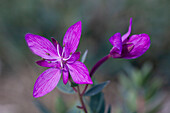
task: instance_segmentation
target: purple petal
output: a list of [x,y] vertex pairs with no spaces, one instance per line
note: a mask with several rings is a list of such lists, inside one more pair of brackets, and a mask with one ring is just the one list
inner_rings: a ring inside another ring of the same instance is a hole
[[128,32],[122,36],[122,42],[129,37],[129,36],[131,32],[132,22],[132,18],[130,18],[129,25],[130,23],[129,27]]
[[127,52],[131,52],[132,48],[133,49],[135,45],[132,43],[125,43],[127,44],[123,44],[123,48],[126,48],[127,50]]
[[57,49],[57,47],[58,41],[52,37],[51,38],[52,42],[56,49]]
[[79,42],[81,35],[81,21],[80,21],[76,23],[69,28],[66,33],[63,40],[63,45],[65,48],[65,56],[67,57],[71,54],[69,53],[74,53],[76,50],[79,43]]
[[38,78],[35,83],[33,92],[33,96],[36,98],[43,96],[48,93],[52,91],[57,85],[60,79],[61,75],[61,71],[59,69],[55,68],[51,68],[47,70],[42,73]]
[[110,54],[116,54],[114,53],[121,54],[122,50],[122,45],[121,34],[119,33],[117,33],[113,35],[109,40],[110,42],[113,46],[113,47],[110,52]]
[[[59,44],[57,40],[56,40],[52,37],[51,36],[52,42],[53,44],[58,52],[59,52],[59,53],[61,57],[62,52],[62,48],[60,44]],[[57,47],[58,45],[58,49]]]
[[113,47],[110,52],[110,55],[114,58],[120,58],[121,56],[122,55],[118,53],[119,50],[118,49]]
[[69,74],[68,71],[63,71],[65,70],[62,71],[63,77],[63,83],[66,85],[68,81]]
[[38,60],[40,61],[36,61],[36,62],[39,66],[46,67],[60,67],[60,63],[52,61],[46,60]]
[[86,67],[82,62],[78,61],[77,61],[72,64],[67,64],[67,65],[69,69],[70,74],[74,82],[78,84],[93,84],[93,83],[89,75],[88,69]]
[[26,34],[25,38],[27,43],[29,47],[32,51],[32,52],[41,57],[45,59],[55,59],[56,56],[57,58],[57,52],[55,48],[51,42],[47,39],[38,35],[36,35],[28,33],[29,34]]
[[151,44],[149,36],[146,34],[140,34],[138,35],[132,35],[131,38],[130,36],[128,40],[126,40],[126,43],[123,47],[122,54],[122,58],[131,59],[137,58],[138,57],[145,53],[149,48],[150,46],[150,42]]
[[80,56],[80,52],[74,52],[76,53],[72,54],[71,58],[66,62],[68,63],[73,63],[78,60],[79,60]]

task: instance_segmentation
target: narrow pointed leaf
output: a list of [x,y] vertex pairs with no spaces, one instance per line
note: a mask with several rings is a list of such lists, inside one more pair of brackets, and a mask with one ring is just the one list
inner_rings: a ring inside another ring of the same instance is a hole
[[104,94],[103,93],[99,93],[93,96],[91,96],[89,105],[91,109],[92,113],[104,113],[105,109],[105,105]]
[[95,95],[100,92],[101,92],[104,87],[109,84],[110,81],[105,81],[107,82],[104,82],[100,84],[98,84],[92,87],[87,91],[85,92],[84,96],[91,96]]
[[86,59],[88,53],[88,49],[87,48],[83,55],[81,59],[81,63],[82,61],[84,63]]
[[105,103],[104,96],[101,101],[101,104],[100,109],[98,113],[104,113],[105,109]]

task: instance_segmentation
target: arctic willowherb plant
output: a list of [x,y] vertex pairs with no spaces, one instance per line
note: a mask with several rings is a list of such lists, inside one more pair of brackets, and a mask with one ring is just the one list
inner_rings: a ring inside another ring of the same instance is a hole
[[[83,96],[91,96],[90,103],[91,112],[104,113],[105,105],[103,93],[101,93],[102,89],[110,82],[105,82],[100,84],[94,85],[87,92],[88,84],[93,84],[91,78],[100,65],[110,58],[118,58],[133,59],[138,57],[145,53],[149,49],[150,45],[150,37],[146,34],[139,34],[130,36],[132,23],[132,18],[131,18],[128,32],[122,36],[120,33],[117,33],[110,38],[109,40],[113,47],[110,51],[108,55],[104,57],[95,64],[89,73],[88,69],[86,67],[83,63],[79,61],[80,56],[80,52],[75,52],[79,43],[81,35],[81,21],[77,22],[68,29],[64,37],[63,42],[63,49],[60,45],[53,37],[52,39],[52,43],[47,39],[41,36],[28,33],[25,37],[27,43],[32,52],[37,55],[44,59],[36,62],[39,66],[47,67],[51,67],[45,71],[40,75],[36,81],[34,86],[33,95],[35,98],[43,96],[53,90],[57,86],[62,74],[63,78],[63,83],[68,87],[73,87],[74,92],[78,93],[79,98],[82,106],[77,106],[77,108],[82,109],[85,113],[89,113],[87,109],[84,102]],[[82,92],[80,91],[79,84],[86,84]],[[74,81],[77,84],[72,86],[66,85],[68,81],[73,84]],[[87,50],[83,56],[83,62],[87,54]],[[97,101],[96,105],[93,106],[93,101]],[[112,112],[111,111],[111,107],[109,107],[108,113]],[[100,107],[101,108],[95,108]]]

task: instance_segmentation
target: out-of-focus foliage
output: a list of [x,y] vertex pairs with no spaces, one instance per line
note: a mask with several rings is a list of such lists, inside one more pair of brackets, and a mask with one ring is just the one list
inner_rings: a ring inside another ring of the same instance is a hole
[[84,96],[93,96],[101,92],[103,88],[104,90],[105,86],[107,86],[109,83],[109,81],[107,81],[96,85],[92,87],[87,91],[85,92]]
[[56,99],[56,111],[59,113],[66,113],[68,109],[65,102],[64,102],[63,98],[59,97]]
[[143,113],[141,112],[150,113],[158,113],[159,110],[163,102],[163,100],[164,96],[161,94],[160,89],[162,83],[159,78],[153,76],[152,71],[152,67],[151,63],[145,63],[141,69],[140,70],[136,68],[129,66],[126,67],[126,74],[121,74],[120,78],[119,76],[120,84],[119,89],[120,91],[121,103],[119,112],[122,113],[136,113],[138,112]]

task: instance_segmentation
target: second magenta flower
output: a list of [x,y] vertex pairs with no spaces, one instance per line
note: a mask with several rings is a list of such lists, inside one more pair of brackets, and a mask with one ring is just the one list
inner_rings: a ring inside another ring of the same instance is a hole
[[133,59],[138,57],[145,53],[149,48],[150,46],[150,42],[151,44],[150,40],[149,35],[145,34],[146,33],[141,34],[137,34],[135,35],[129,36],[131,32],[132,21],[132,17],[130,20],[130,22],[129,29],[127,33],[122,36],[121,35],[120,33],[117,33],[112,36],[109,40],[110,42],[113,46],[113,47],[110,51],[110,55],[114,58],[118,58]]

